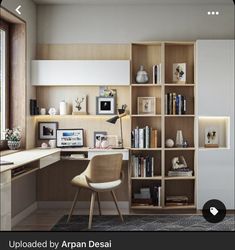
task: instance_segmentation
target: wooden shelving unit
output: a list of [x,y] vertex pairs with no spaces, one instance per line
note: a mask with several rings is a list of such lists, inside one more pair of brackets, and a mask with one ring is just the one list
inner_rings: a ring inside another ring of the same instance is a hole
[[[147,126],[158,130],[158,147],[153,149],[149,148],[130,148],[130,155],[154,157],[155,162],[154,171],[158,175],[151,177],[132,177],[132,164],[130,161],[130,207],[133,211],[138,210],[168,210],[196,209],[196,158],[195,156],[197,147],[195,137],[195,85],[195,42],[148,42],[146,43],[135,43],[131,45],[131,52],[132,70],[131,75],[132,79],[132,83],[130,87],[131,117],[131,129]],[[161,202],[160,206],[149,205],[132,203],[133,194],[138,192],[142,188],[150,187],[154,185],[161,185]],[[166,114],[165,105],[165,94],[172,92],[186,96],[187,108],[186,113],[181,115],[170,115]],[[171,167],[171,161],[173,157],[182,156],[185,158],[190,170],[193,170],[193,176],[183,177],[168,177],[167,174]],[[137,112],[137,97],[156,97],[156,115],[139,115]],[[186,63],[186,84],[173,83],[173,63]],[[188,147],[184,148],[165,148],[165,140],[169,138],[175,140],[177,130],[182,130],[183,136],[188,141]],[[165,200],[167,196],[179,196],[188,196],[188,205],[166,206]],[[140,65],[143,65],[149,76],[149,84],[141,84],[135,83],[136,74],[139,69]],[[161,64],[161,84],[153,84],[153,65]]]

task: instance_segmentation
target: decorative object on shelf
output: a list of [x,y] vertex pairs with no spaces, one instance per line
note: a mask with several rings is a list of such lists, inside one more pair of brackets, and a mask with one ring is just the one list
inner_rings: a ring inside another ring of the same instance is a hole
[[180,147],[178,148],[183,147],[183,142],[184,142],[182,130],[177,130],[176,135],[176,147]]
[[153,65],[153,83],[156,84],[161,84],[161,64],[157,64],[159,65]]
[[193,171],[188,167],[185,158],[182,156],[178,157],[174,157],[172,160],[172,168],[169,172],[168,170],[168,176],[171,177],[187,177],[192,176]]
[[[94,134],[94,148],[102,148],[102,142],[107,141],[107,132],[105,131],[95,131]],[[105,144],[107,143],[103,143],[103,147],[104,145]]]
[[137,100],[137,113],[143,115],[155,115],[156,113],[156,97],[138,97]]
[[20,148],[21,142],[21,130],[18,126],[17,128],[10,129],[6,129],[4,132],[5,136],[5,140],[7,140],[7,144],[10,150],[15,150]]
[[186,97],[180,94],[172,93],[168,93],[166,94],[165,95],[165,113],[168,115],[181,115],[186,114],[187,109],[186,104]]
[[183,168],[187,168],[187,164],[184,157],[182,156],[178,157],[174,157],[172,160],[172,169],[175,170]]
[[38,136],[39,140],[49,140],[56,139],[56,131],[58,128],[58,122],[39,122],[38,125]]
[[85,95],[81,95],[83,96],[78,96],[74,101],[73,106],[73,110],[72,114],[75,115],[86,115],[87,113],[87,96]]
[[47,149],[48,148],[48,144],[44,142],[41,144],[41,149]]
[[56,148],[56,140],[49,140],[48,145],[49,143],[50,148]]
[[100,86],[99,89],[99,96],[110,97],[115,97],[117,95],[117,91],[116,89],[112,89],[107,86]]
[[206,128],[205,129],[205,147],[209,147],[214,148],[219,147],[218,140],[218,129],[214,127],[208,127]]
[[174,147],[174,140],[170,139],[167,139],[165,144],[167,148],[171,148]]
[[99,115],[111,115],[116,114],[116,98],[114,97],[106,97],[98,96],[100,97],[96,97],[96,114]]
[[184,140],[183,143],[183,148],[187,148],[189,145],[187,140]]
[[67,101],[66,103],[64,99],[63,101],[61,101],[59,106],[60,108],[59,107],[60,115],[67,115]]
[[134,193],[133,196],[133,203],[138,203],[140,206],[140,204],[147,205],[151,205],[152,203],[151,196],[151,192],[149,187],[147,188],[140,188],[140,192],[138,193]]
[[83,147],[84,145],[84,130],[82,129],[57,129],[56,133],[57,141],[57,147],[62,147],[60,148],[69,147]]
[[40,115],[46,115],[46,108],[41,108],[40,111]]
[[51,107],[52,108],[49,108],[48,114],[51,115],[56,115],[57,114],[57,110],[55,108]]
[[148,74],[144,69],[144,67],[145,66],[141,65],[139,71],[137,73],[136,78],[136,82],[139,83],[148,83],[149,79]]
[[118,141],[118,147],[116,147],[122,149],[124,145],[123,142],[123,137],[122,122],[122,118],[126,116],[127,114],[126,110],[127,106],[128,105],[124,104],[121,109],[118,109],[118,115],[115,116],[107,120],[107,122],[114,124],[116,123],[119,118],[120,122],[120,137],[121,137]]
[[182,84],[186,83],[186,63],[174,63],[173,66],[173,82],[176,83],[184,83]]

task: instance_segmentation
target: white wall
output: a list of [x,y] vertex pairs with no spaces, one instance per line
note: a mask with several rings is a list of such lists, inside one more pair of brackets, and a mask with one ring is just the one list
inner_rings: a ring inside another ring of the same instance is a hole
[[[154,4],[99,5],[40,5],[38,8],[38,43],[123,43],[135,41],[152,40],[185,40],[208,39],[222,39],[233,38],[234,34],[234,10],[233,5],[177,5],[162,4],[158,5]],[[207,10],[219,10],[221,14],[218,16],[207,16]]]

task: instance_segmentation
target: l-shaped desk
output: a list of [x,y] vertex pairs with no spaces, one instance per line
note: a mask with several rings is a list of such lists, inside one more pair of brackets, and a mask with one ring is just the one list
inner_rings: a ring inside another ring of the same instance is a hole
[[4,156],[1,157],[1,161],[7,162],[11,162],[11,164],[5,165],[0,165],[0,230],[11,230],[11,221],[12,217],[11,210],[11,182],[15,179],[23,177],[23,176],[46,167],[56,162],[60,161],[62,153],[84,153],[87,157],[84,159],[90,160],[93,156],[102,154],[121,153],[123,154],[123,160],[129,160],[129,149],[102,149],[80,148],[75,148],[61,149],[57,148],[51,149],[46,149],[36,148],[34,149],[21,151]]

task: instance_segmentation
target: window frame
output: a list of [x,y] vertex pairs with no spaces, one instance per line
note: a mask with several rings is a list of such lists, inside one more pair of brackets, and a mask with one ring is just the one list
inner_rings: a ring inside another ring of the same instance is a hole
[[[10,51],[10,24],[2,20],[0,20],[0,29],[4,31],[5,33],[5,128],[9,128],[10,120],[10,84],[9,71]],[[7,143],[5,139],[5,138],[2,137],[2,133],[0,135],[0,141],[1,141],[0,145],[0,149],[2,150],[7,149]],[[1,127],[1,132],[2,132],[2,128]]]

